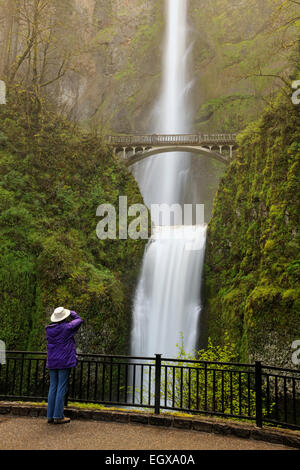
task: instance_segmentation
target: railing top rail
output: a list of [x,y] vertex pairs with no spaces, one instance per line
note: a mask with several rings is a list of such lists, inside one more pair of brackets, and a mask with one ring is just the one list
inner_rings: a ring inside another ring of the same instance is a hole
[[37,352],[39,351],[18,351],[6,350],[6,354],[20,354],[24,355],[28,354],[33,355],[45,355],[48,353],[44,351]]
[[[210,361],[196,360],[180,358],[165,358],[162,356],[161,358],[162,362],[169,362],[199,364],[210,364],[223,365],[243,367],[255,367],[254,364],[237,363],[229,362]],[[136,360],[155,361],[155,357],[147,356],[141,356],[119,355],[102,354],[94,353],[79,353],[76,355],[80,358],[88,358],[121,359]],[[7,354],[22,355],[42,355],[46,356],[48,352],[42,351],[43,352],[33,351],[10,351],[6,351]]]
[[[80,357],[110,358],[123,359],[142,360],[155,361],[155,357],[134,356],[116,355],[103,354],[91,353],[77,353],[77,356]],[[5,352],[8,354],[29,355],[47,355],[47,352],[43,351],[42,352],[32,351],[13,351],[9,350]]]
[[157,134],[153,133],[155,134],[111,134],[104,136],[107,137],[135,137],[133,138],[142,137],[157,137],[161,136],[165,137],[170,136],[236,136],[239,134],[235,133],[179,133]]
[[262,364],[262,372],[264,375],[264,371],[265,369],[278,371],[287,372],[297,373],[300,374],[300,369],[297,370],[297,369],[284,368],[275,366],[270,366]]
[[185,139],[185,138],[189,139],[194,138],[198,140],[221,140],[219,141],[228,140],[235,140],[238,134],[232,133],[234,134],[223,134],[218,134],[158,134],[124,135],[109,135],[105,136],[105,141],[112,141],[116,142],[119,140],[120,142],[129,141],[133,141],[137,142],[145,140],[152,140],[150,139],[161,140],[166,139],[171,142],[173,138],[175,142],[180,138]]
[[86,354],[80,353],[78,353],[77,356],[80,357],[89,357],[98,358],[96,357],[107,359],[105,358],[112,359],[121,359],[138,360],[155,361],[155,357],[150,357],[134,356],[114,355],[96,354],[92,354],[84,353]]
[[183,359],[166,358],[162,357],[162,362],[169,362],[186,363],[190,363],[208,365],[222,365],[238,367],[255,367],[255,364],[242,363],[230,362],[209,361],[199,360],[185,359],[181,358]]
[[[241,367],[254,368],[256,364],[232,362],[209,361],[199,360],[180,358],[172,358],[161,356],[162,364],[167,362],[171,363],[184,364],[196,364],[211,365],[224,366]],[[85,359],[94,358],[111,359],[134,360],[155,361],[156,357],[146,356],[115,355],[108,354],[88,353],[78,353],[77,356],[82,359],[87,358]],[[263,374],[272,374],[272,371],[275,371],[300,374],[300,369],[294,369],[268,365],[262,364],[261,366]],[[7,350],[5,355],[11,355],[23,357],[28,356],[41,356],[46,357],[48,352],[44,351],[17,351]]]

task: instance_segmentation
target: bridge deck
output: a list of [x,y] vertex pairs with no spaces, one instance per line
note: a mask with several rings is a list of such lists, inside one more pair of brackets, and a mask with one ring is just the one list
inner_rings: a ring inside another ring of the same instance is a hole
[[160,145],[158,146],[167,145],[197,145],[195,146],[204,145],[212,145],[216,144],[221,145],[236,145],[236,138],[237,134],[172,134],[174,135],[166,134],[153,134],[151,135],[110,135],[106,137],[106,144],[114,146],[135,146]]

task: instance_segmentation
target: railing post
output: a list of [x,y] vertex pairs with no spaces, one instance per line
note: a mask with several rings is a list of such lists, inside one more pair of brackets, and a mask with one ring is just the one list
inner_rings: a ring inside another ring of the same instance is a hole
[[155,365],[155,414],[159,414],[160,412],[160,399],[161,379],[161,354],[156,354]]
[[262,365],[260,361],[256,361],[255,364],[255,382],[256,404],[256,426],[258,427],[262,427]]
[[21,365],[20,378],[19,393],[20,397],[22,396],[23,380],[24,364],[25,357],[24,353],[22,353],[21,358]]

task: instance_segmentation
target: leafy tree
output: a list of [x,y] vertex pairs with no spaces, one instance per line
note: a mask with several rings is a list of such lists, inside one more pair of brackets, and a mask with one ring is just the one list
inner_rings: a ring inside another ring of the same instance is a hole
[[[231,343],[229,336],[226,332],[223,346],[213,344],[209,337],[207,348],[189,354],[185,352],[183,336],[179,345],[179,354],[175,362],[163,362],[162,377],[162,400],[174,408],[183,409],[193,412],[221,413],[236,416],[255,416],[255,396],[252,369],[232,364],[237,359],[235,345]],[[191,363],[185,361],[196,361]]]

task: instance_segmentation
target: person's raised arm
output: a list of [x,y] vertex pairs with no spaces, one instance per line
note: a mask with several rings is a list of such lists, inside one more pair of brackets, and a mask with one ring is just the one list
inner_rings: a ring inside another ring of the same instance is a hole
[[78,329],[82,323],[83,322],[82,318],[76,313],[77,312],[71,311],[70,316],[72,319],[67,325],[69,330],[71,330],[73,331]]

